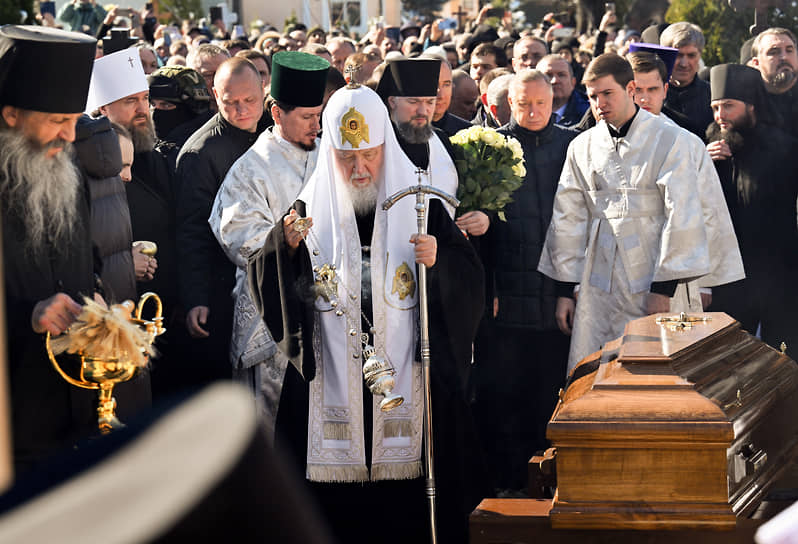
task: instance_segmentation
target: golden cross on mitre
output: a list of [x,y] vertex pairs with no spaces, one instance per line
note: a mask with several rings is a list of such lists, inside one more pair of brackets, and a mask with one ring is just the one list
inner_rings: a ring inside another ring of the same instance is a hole
[[360,85],[355,81],[354,77],[361,67],[361,65],[354,65],[354,64],[346,67],[344,71],[345,73],[345,78],[347,82],[347,88],[358,88]]

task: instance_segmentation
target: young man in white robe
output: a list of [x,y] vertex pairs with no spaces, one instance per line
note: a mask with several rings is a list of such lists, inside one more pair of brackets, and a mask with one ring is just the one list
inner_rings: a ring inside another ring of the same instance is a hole
[[[634,100],[638,107],[684,128],[687,138],[692,141],[691,156],[697,167],[695,179],[701,196],[705,227],[711,232],[709,248],[713,270],[723,269],[727,278],[742,272],[737,241],[718,175],[703,140],[691,132],[688,126],[679,125],[679,119],[670,116],[680,114],[663,109],[670,75],[678,49],[638,43],[626,57],[633,69],[635,80]],[[696,280],[679,284],[673,299],[678,307],[684,296],[688,296],[690,311],[699,311],[709,308],[712,300],[710,277],[700,281]],[[701,306],[697,304],[699,291]]]
[[301,52],[284,52],[274,58],[271,85],[271,114],[276,124],[261,134],[253,145],[230,168],[216,196],[209,221],[212,231],[231,261],[237,266],[231,346],[231,358],[234,379],[244,384],[254,393],[271,437],[288,359],[280,353],[255,308],[249,292],[246,271],[247,260],[260,249],[276,222],[287,211],[315,169],[318,152],[317,147],[328,62],[319,57]]
[[[699,286],[728,283],[744,276],[737,246],[731,243],[716,254],[709,247],[718,243],[716,233],[706,227],[700,187],[695,181],[698,169],[691,139],[678,126],[639,108],[634,101],[634,74],[628,62],[615,54],[604,54],[590,63],[583,78],[598,125],[580,135],[571,143],[555,199],[553,215],[538,270],[561,283],[556,315],[561,330],[572,335],[568,366],[569,373],[581,359],[600,348],[606,342],[621,335],[627,322],[649,314],[691,310],[688,296],[676,304],[672,299],[679,284],[699,278]],[[719,254],[729,261],[725,266],[716,262]],[[694,310],[701,310],[700,300],[695,296]],[[579,287],[576,301],[573,292],[577,283]]]

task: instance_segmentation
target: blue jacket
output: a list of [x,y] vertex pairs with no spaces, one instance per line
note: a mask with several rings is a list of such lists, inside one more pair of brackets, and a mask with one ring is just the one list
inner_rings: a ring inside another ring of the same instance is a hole
[[577,124],[581,121],[584,114],[589,108],[589,101],[586,95],[578,89],[574,89],[567,104],[562,117],[557,123],[559,125],[565,127],[570,127]]

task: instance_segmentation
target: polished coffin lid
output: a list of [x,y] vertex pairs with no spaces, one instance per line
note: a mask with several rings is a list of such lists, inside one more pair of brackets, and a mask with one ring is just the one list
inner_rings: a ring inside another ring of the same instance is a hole
[[694,322],[656,321],[668,315],[646,317],[629,322],[622,337],[605,345],[603,350],[588,357],[578,364],[549,424],[547,435],[557,450],[557,492],[551,514],[552,524],[559,527],[608,528],[638,528],[733,527],[737,516],[748,515],[798,451],[798,417],[798,364],[744,331],[734,319],[722,312],[693,315]]

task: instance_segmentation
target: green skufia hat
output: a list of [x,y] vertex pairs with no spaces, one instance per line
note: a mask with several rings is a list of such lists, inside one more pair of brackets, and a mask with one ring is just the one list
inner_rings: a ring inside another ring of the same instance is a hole
[[43,112],[70,114],[83,112],[85,108],[96,48],[96,40],[83,34],[38,26],[7,25],[0,28],[0,104]]
[[277,52],[272,59],[272,71],[270,93],[271,97],[284,104],[301,107],[316,107],[322,104],[326,86],[327,74],[330,65],[325,59],[308,53],[293,51]]

